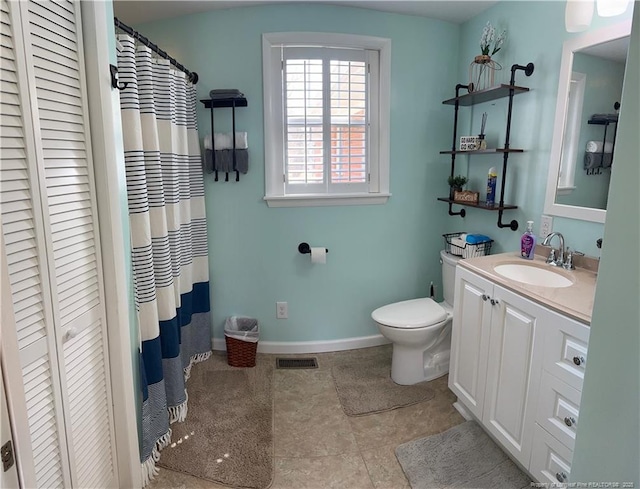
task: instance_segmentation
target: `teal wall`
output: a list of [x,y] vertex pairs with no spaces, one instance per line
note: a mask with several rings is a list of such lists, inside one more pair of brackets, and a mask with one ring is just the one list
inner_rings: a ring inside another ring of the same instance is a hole
[[[570,193],[556,197],[556,203],[606,209],[608,192],[611,174],[610,170],[603,169],[598,173],[588,175],[583,166],[586,145],[588,141],[597,140],[603,140],[605,127],[601,125],[587,124],[592,114],[615,114],[614,103],[620,101],[622,93],[622,84],[624,76],[625,63],[618,62],[583,53],[575,53],[573,63],[573,71],[586,74],[584,97],[582,111],[574,184],[576,188]],[[607,142],[613,142],[615,125],[610,125],[607,129]]]
[[[300,4],[238,8],[182,17],[135,27],[200,75],[198,94],[205,99],[210,89],[237,87],[247,95],[249,107],[237,111],[237,128],[248,132],[250,151],[250,172],[238,182],[214,183],[212,176],[206,175],[206,190],[214,332],[215,337],[222,338],[224,318],[235,313],[257,317],[261,324],[261,341],[307,341],[339,339],[379,334],[370,316],[371,310],[390,302],[427,295],[430,281],[441,284],[439,251],[443,246],[442,233],[460,230],[479,231],[474,221],[446,221],[446,205],[437,203],[434,196],[447,194],[448,165],[437,153],[449,145],[453,111],[440,102],[449,97],[457,76],[459,27],[442,21],[344,7]],[[391,139],[391,198],[386,205],[302,208],[268,208],[264,201],[263,109],[261,47],[261,33],[286,31],[338,32],[386,37],[392,39]],[[297,244],[304,241],[330,249],[326,265],[311,265],[309,257],[298,254]],[[289,302],[289,320],[275,320],[276,300]],[[200,105],[198,115],[201,138],[209,131],[209,114]],[[215,127],[228,129],[229,112],[218,117]]]
[[572,481],[633,482],[635,487],[640,486],[640,339],[640,260],[638,250],[640,239],[639,199],[640,168],[638,164],[640,147],[640,8],[634,14],[632,37],[624,84],[619,129],[616,147],[616,168],[612,175],[602,257],[595,299],[589,349],[580,415],[580,428],[577,435],[571,477]]
[[[469,62],[479,53],[479,41],[484,25],[489,21],[500,31],[507,28],[507,40],[495,58],[504,68],[496,74],[496,82],[509,83],[510,67],[515,63],[522,65],[533,62],[536,70],[528,79],[521,70],[516,74],[516,84],[529,87],[531,92],[515,96],[510,141],[512,147],[525,149],[526,153],[509,156],[505,201],[519,206],[519,210],[506,212],[504,220],[518,219],[521,228],[516,232],[496,229],[496,213],[467,208],[466,221],[485,229],[497,240],[495,252],[517,249],[526,220],[534,220],[534,230],[537,234],[543,209],[553,131],[556,100],[563,42],[580,34],[570,34],[565,31],[564,18],[565,2],[531,1],[501,2],[462,25],[460,42],[459,79],[461,83],[467,83]],[[461,134],[478,134],[482,112],[488,112],[487,139],[490,146],[504,143],[507,100],[501,100],[478,105],[462,111]],[[562,232],[568,246],[594,256],[600,256],[594,242],[603,235],[604,225],[555,217],[554,230]],[[498,167],[501,178],[502,157],[489,155],[469,156],[469,188],[484,192],[487,171],[492,166]],[[606,19],[594,15],[591,30],[620,22],[631,16],[628,11],[625,15]]]

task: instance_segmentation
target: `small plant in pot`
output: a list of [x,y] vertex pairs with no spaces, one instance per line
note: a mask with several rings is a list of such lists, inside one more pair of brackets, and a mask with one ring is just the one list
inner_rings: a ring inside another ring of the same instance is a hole
[[448,183],[450,187],[450,199],[454,199],[454,191],[462,191],[463,186],[467,183],[468,180],[466,176],[460,175],[454,176],[452,175],[448,177]]

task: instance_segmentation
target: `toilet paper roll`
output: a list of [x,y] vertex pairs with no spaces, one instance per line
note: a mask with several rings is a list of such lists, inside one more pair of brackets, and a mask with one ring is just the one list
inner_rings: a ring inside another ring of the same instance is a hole
[[325,264],[326,262],[326,248],[324,247],[311,247],[311,262],[315,264]]

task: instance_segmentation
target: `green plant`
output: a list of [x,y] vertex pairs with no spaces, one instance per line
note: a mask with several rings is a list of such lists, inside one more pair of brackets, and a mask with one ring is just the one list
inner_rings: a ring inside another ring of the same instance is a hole
[[506,39],[506,30],[503,30],[496,38],[495,29],[488,21],[485,27],[484,27],[480,42],[480,44],[482,55],[488,55],[492,56],[500,50],[503,44]]
[[461,190],[463,186],[467,183],[468,179],[464,176],[462,175],[459,175],[455,176],[449,176],[448,178],[448,182],[449,186],[456,189]]

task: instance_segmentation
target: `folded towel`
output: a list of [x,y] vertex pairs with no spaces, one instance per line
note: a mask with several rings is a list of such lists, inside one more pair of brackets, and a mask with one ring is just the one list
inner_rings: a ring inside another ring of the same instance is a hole
[[586,152],[591,153],[602,153],[604,148],[604,153],[612,153],[613,149],[613,145],[611,142],[595,141],[588,141],[586,145]]
[[590,117],[589,122],[593,123],[594,122],[618,122],[618,114],[594,114]]
[[244,94],[237,89],[215,89],[210,91],[210,98],[231,97],[244,97]]
[[[235,166],[234,168],[233,150],[217,150],[213,151],[205,148],[204,161],[204,169],[206,173],[213,173],[214,171],[225,172],[229,172],[238,171],[244,174],[248,172],[248,149],[236,150],[235,161]],[[215,161],[214,158],[214,152],[215,154]]]
[[[214,133],[214,143],[213,148],[211,142],[211,135],[205,135],[204,145],[205,149],[214,149],[216,150],[233,149],[233,142],[231,133]],[[236,132],[235,135],[236,149],[248,149],[247,132]]]
[[477,244],[492,241],[490,240],[492,239],[485,235],[479,234],[467,234],[466,238],[466,242],[472,244]]
[[584,170],[602,167],[607,168],[611,166],[612,162],[612,153],[596,153],[586,152],[584,158]]

